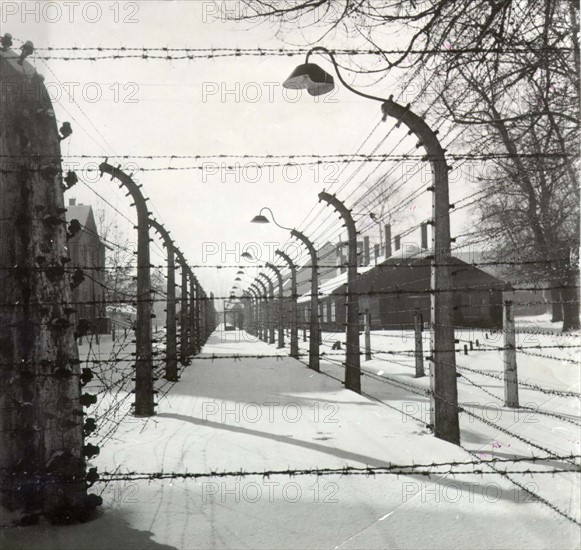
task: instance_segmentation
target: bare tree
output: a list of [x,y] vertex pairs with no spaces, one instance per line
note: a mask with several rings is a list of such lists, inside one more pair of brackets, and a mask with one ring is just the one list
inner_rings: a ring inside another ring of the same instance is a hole
[[[376,1],[286,0],[274,3],[266,0],[242,0],[246,10],[238,15],[240,19],[261,18],[279,23],[279,33],[289,28],[306,27],[319,32],[313,42],[318,43],[330,33],[344,33],[369,46],[383,58],[384,66],[377,69],[376,59],[356,55],[339,61],[353,70],[384,78],[397,69],[407,69],[404,88],[419,90],[415,100],[425,104],[427,112],[449,130],[454,125],[462,127],[463,140],[455,143],[456,151],[477,157],[488,155],[487,163],[481,166],[481,183],[491,189],[481,200],[479,227],[484,235],[494,236],[499,261],[510,250],[519,252],[513,268],[529,281],[547,280],[557,309],[562,306],[564,330],[579,328],[578,263],[571,251],[579,248],[579,194],[578,175],[580,75],[579,22],[579,2],[575,0],[478,0]],[[398,47],[391,47],[393,31],[398,31]]]
[[[563,52],[550,46],[555,42],[551,36],[566,32],[570,14],[568,10],[558,10],[558,3],[547,3],[544,16],[535,27],[540,35],[529,30],[528,37],[542,49],[538,56],[525,49],[512,55],[510,63],[482,61],[478,64],[465,63],[447,67],[445,73],[450,83],[439,105],[442,114],[454,122],[469,127],[473,151],[489,154],[488,169],[481,180],[493,190],[482,200],[480,226],[501,245],[494,248],[498,260],[513,260],[513,271],[533,282],[545,280],[550,291],[555,321],[559,319],[562,310],[563,330],[579,329],[578,264],[571,252],[579,248],[579,189],[574,165],[579,145],[578,78],[563,68]],[[569,54],[574,56],[574,48],[569,48]]]
[[105,301],[110,305],[108,309],[112,312],[126,311],[131,312],[131,304],[136,297],[137,293],[135,259],[135,244],[124,235],[116,221],[109,219],[104,209],[98,208],[96,215],[96,223],[100,237],[106,245],[106,253],[104,273]]
[[384,248],[383,236],[385,224],[392,224],[401,218],[401,210],[397,210],[397,206],[400,202],[401,188],[405,181],[401,181],[397,180],[388,173],[375,180],[365,180],[362,185],[364,189],[360,199],[356,202],[356,209],[358,214],[365,214],[369,217],[360,224],[360,231],[366,232],[370,231],[377,232],[379,239],[380,249]]

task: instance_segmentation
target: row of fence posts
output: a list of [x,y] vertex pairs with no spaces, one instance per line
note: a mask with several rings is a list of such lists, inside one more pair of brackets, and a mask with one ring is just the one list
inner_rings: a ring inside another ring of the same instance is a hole
[[[432,246],[434,254],[430,258],[430,307],[432,331],[431,359],[434,373],[432,390],[430,394],[431,405],[434,410],[434,436],[458,444],[460,439],[455,361],[451,272],[448,264],[451,253],[450,218],[450,209],[448,173],[450,169],[446,160],[445,152],[440,143],[437,130],[432,130],[425,120],[411,111],[409,105],[401,105],[393,101],[393,96],[387,99],[373,98],[381,101],[382,120],[394,119],[398,128],[402,123],[419,139],[416,146],[424,149],[432,169],[433,184],[426,190],[433,193],[431,223],[433,227]],[[361,393],[361,383],[358,294],[355,290],[357,275],[357,229],[350,209],[335,196],[324,191],[318,194],[319,201],[324,201],[338,212],[345,224],[348,234],[349,255],[345,298],[347,308],[345,368],[345,388]],[[318,266],[317,251],[313,242],[305,235],[296,229],[287,228],[277,223],[270,211],[274,223],[283,229],[289,230],[292,237],[302,242],[309,252],[311,265],[309,367],[317,373],[320,369],[320,342]],[[264,288],[252,292],[256,300],[268,296],[265,285],[255,282]],[[318,51],[323,51],[333,59],[333,53],[318,46]],[[292,299],[296,301],[296,292],[291,292]],[[263,217],[261,212],[257,218]]]
[[[512,302],[506,299],[503,303],[503,326],[502,330],[504,338],[503,346],[498,350],[503,352],[503,373],[504,399],[506,407],[519,408],[517,367],[516,354],[516,333]],[[259,312],[260,308],[271,308],[266,299],[255,310],[250,312],[250,321],[246,328],[260,339],[268,343],[274,343],[274,339],[264,336],[268,333],[274,334],[276,322],[271,313],[270,315],[263,309]],[[424,340],[424,322],[422,313],[419,309],[414,312],[414,358],[415,378],[421,378],[426,375],[424,365],[425,356],[423,338]],[[364,355],[366,361],[371,361],[373,354],[371,344],[371,315],[368,309],[363,314]],[[307,341],[307,329],[303,325],[302,332],[303,343]],[[280,300],[279,319],[283,319],[283,312],[282,300]],[[261,320],[267,320],[268,331],[262,328]],[[284,321],[278,321],[279,332],[283,330]],[[473,341],[469,341],[470,352],[474,349]],[[464,354],[468,355],[468,345],[464,345]],[[478,347],[478,339],[475,343]]]
[[137,185],[132,178],[118,167],[113,167],[105,161],[99,167],[101,174],[109,174],[112,180],[116,178],[132,198],[137,211],[137,288],[135,332],[136,338],[135,414],[146,416],[154,414],[153,360],[154,353],[152,347],[152,291],[150,273],[150,228],[154,228],[162,238],[167,252],[166,331],[165,378],[169,381],[178,381],[177,358],[177,326],[175,282],[175,259],[176,255],[181,268],[180,352],[179,356],[181,365],[189,365],[190,358],[198,353],[215,327],[216,317],[213,298],[208,296],[199,283],[183,254],[176,246],[169,233],[162,224],[151,217],[152,213],[148,211],[147,200],[141,191],[141,185]]
[[[506,299],[503,303],[503,325],[502,329],[503,337],[503,346],[498,350],[503,352],[503,375],[504,397],[505,406],[515,408],[519,408],[517,363],[516,356],[516,332],[513,309],[513,302]],[[414,337],[415,377],[418,378],[425,376],[424,365],[423,331],[424,324],[421,312],[417,310],[414,315]],[[464,344],[463,349],[464,355],[468,355],[468,345]],[[474,347],[472,340],[470,340],[469,345],[470,351],[473,351]]]
[[[92,364],[81,365],[76,339],[85,331],[74,319],[76,305],[72,301],[72,288],[77,285],[70,275],[67,243],[82,228],[65,220],[64,192],[79,180],[73,170],[63,176],[61,142],[72,134],[71,123],[63,122],[60,130],[44,79],[25,58],[35,52],[32,42],[26,42],[19,53],[12,50],[12,37],[6,33],[0,40],[0,88],[8,90],[37,90],[32,94],[3,94],[0,103],[0,118],[2,122],[2,152],[11,162],[2,161],[2,196],[0,202],[0,231],[5,249],[0,256],[1,283],[0,288],[0,360],[3,382],[0,386],[0,401],[3,405],[0,439],[0,491],[4,505],[25,524],[37,523],[42,515],[57,523],[85,521],[90,511],[101,504],[102,498],[86,491],[99,478],[95,468],[88,469],[87,461],[99,453],[99,446],[84,441],[97,427],[88,410],[97,402],[98,396],[82,391],[94,376]],[[154,414],[152,327],[152,291],[150,278],[149,239],[150,213],[140,188],[130,176],[104,162],[99,168],[121,182],[137,211],[138,224],[136,320],[135,385],[135,414],[147,416]],[[195,301],[190,307],[191,324],[182,323],[181,344],[188,342],[187,354],[199,350],[215,326],[214,304],[191,274]],[[175,321],[168,324],[168,333],[175,327]],[[175,306],[175,300],[169,300],[168,310]]]
[[[408,106],[399,105],[390,98],[382,101],[381,108],[384,122],[389,116],[397,121],[397,126],[403,123],[419,140],[417,146],[424,148],[432,169],[433,183],[427,190],[433,193],[432,208],[432,217],[429,223],[433,225],[432,247],[434,252],[430,257],[430,363],[430,407],[433,412],[432,423],[435,436],[458,445],[460,438],[453,303],[452,275],[448,263],[451,256],[450,209],[454,207],[449,200],[448,163],[436,131],[432,130],[423,118],[412,112]],[[350,209],[334,195],[323,192],[318,195],[320,201],[325,201],[341,215],[349,234],[349,253],[346,301],[347,308],[345,370],[345,387],[360,393],[360,364],[358,296],[354,289],[357,276],[357,264],[356,227]],[[308,237],[295,229],[289,229],[291,236],[301,241],[308,248],[311,258],[311,267],[309,367],[319,372],[320,323],[318,317],[318,289],[317,251]],[[514,346],[509,339],[504,347],[506,352],[505,380],[516,380],[516,363],[509,352]],[[415,339],[417,348],[416,377],[424,376],[423,361],[423,349],[419,349],[421,334],[419,323],[416,319],[413,324],[419,335]],[[262,288],[254,294],[255,300],[260,302],[274,296],[258,278],[256,283]],[[371,356],[370,341],[370,322],[366,312],[366,357]],[[514,402],[512,384],[507,383],[507,402]],[[510,311],[505,323],[510,331]],[[275,221],[273,215],[273,222],[280,227],[286,229]],[[296,293],[292,293],[292,299],[296,301]]]
[[[430,393],[431,406],[434,410],[433,430],[436,437],[458,444],[460,440],[454,342],[452,291],[452,282],[448,259],[451,254],[450,209],[448,173],[450,169],[446,160],[445,152],[440,143],[437,130],[432,130],[425,120],[411,111],[409,105],[401,105],[390,99],[372,98],[381,101],[382,120],[394,119],[397,127],[403,124],[418,138],[417,147],[422,147],[431,166],[433,184],[426,190],[433,193],[431,222],[433,226],[432,247],[434,252],[430,259],[430,307],[432,334],[431,359],[434,373],[432,389]],[[349,255],[345,298],[347,307],[345,370],[345,388],[361,393],[358,296],[355,290],[357,275],[357,229],[350,209],[335,196],[324,191],[318,194],[319,201],[324,201],[339,213],[348,231]],[[320,342],[318,266],[317,251],[313,243],[306,235],[295,229],[286,228],[277,223],[272,215],[275,225],[290,231],[291,237],[298,239],[309,250],[311,269],[309,367],[317,373],[320,369]],[[255,295],[256,300],[262,294],[258,291]],[[322,49],[333,58],[332,52]],[[266,287],[262,296],[267,296]]]

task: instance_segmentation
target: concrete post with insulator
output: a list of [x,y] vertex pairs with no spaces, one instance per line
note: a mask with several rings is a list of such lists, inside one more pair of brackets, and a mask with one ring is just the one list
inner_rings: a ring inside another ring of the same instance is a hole
[[139,416],[150,416],[154,414],[153,363],[152,346],[152,305],[150,267],[149,232],[150,220],[146,200],[137,184],[133,180],[130,175],[125,174],[119,167],[114,167],[104,161],[99,167],[102,174],[106,173],[113,179],[120,180],[120,187],[125,187],[132,198],[137,212],[137,279],[136,348],[136,355],[135,414]]
[[[309,251],[311,263],[311,289],[310,294],[309,353],[309,368],[316,371],[320,370],[319,344],[320,338],[320,332],[319,317],[318,313],[319,305],[318,270],[318,263],[317,252],[312,242],[300,231],[293,229],[291,235],[301,241]],[[307,338],[305,329],[303,332],[303,339]]]
[[298,298],[297,289],[297,277],[295,264],[287,254],[279,250],[278,249],[275,253],[285,260],[289,267],[291,274],[290,307],[290,357],[297,358],[299,357],[298,334],[298,306],[297,302]]
[[158,233],[162,237],[167,254],[167,274],[166,297],[166,354],[165,377],[167,381],[176,381],[178,377],[177,361],[176,318],[175,271],[175,257],[174,244],[169,233],[162,224],[153,219],[150,219],[150,224]]
[[0,63],[0,118],[2,122],[0,134],[0,286],[0,489],[2,504],[17,524],[37,524],[43,515],[54,523],[68,523],[87,520],[90,510],[101,503],[100,497],[87,494],[87,488],[99,478],[95,468],[86,471],[86,460],[98,454],[99,448],[83,440],[94,428],[94,418],[85,418],[87,408],[96,402],[96,396],[83,392],[82,388],[92,377],[90,369],[81,369],[75,339],[83,328],[73,322],[74,306],[71,302],[71,283],[65,214],[60,142],[73,132],[67,121],[59,129],[43,77],[24,59],[33,52],[32,42],[24,43],[19,54],[11,49],[11,36],[6,34],[1,38]]
[[284,314],[283,316],[284,308],[283,281],[282,275],[278,267],[269,262],[264,265],[273,271],[277,277],[278,285],[278,325],[277,329],[278,339],[277,348],[284,348],[284,328],[283,324],[284,320]]
[[359,306],[358,295],[354,286],[357,278],[357,267],[358,263],[357,252],[357,230],[350,210],[335,196],[322,191],[318,196],[320,201],[324,201],[334,207],[343,220],[348,232],[348,259],[347,282],[347,316],[346,339],[346,356],[345,387],[359,393],[361,389],[360,346],[359,341]]

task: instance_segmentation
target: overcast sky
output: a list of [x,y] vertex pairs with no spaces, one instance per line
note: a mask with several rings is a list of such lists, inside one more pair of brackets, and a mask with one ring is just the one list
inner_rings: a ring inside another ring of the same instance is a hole
[[[319,98],[282,89],[282,83],[303,57],[238,56],[176,61],[136,59],[89,61],[42,60],[42,56],[87,55],[62,51],[48,52],[42,48],[58,47],[278,48],[304,44],[305,38],[299,31],[277,38],[277,26],[270,21],[259,25],[221,19],[212,1],[153,1],[141,2],[2,2],[2,30],[21,40],[31,40],[40,51],[29,59],[46,78],[59,122],[70,120],[74,134],[61,144],[66,166],[92,162],[75,159],[71,155],[94,155],[96,164],[105,158],[128,167],[128,172],[140,167],[192,166],[201,163],[194,159],[123,160],[122,155],[261,155],[348,154],[356,152],[381,119],[380,104],[357,96],[340,87],[330,96]],[[281,225],[299,228],[319,243],[346,235],[335,214],[318,202],[317,195],[323,188],[336,193],[358,212],[362,207],[356,201],[365,195],[362,181],[373,181],[390,170],[395,180],[414,169],[414,163],[375,163],[289,168],[265,168],[260,171],[243,159],[208,160],[204,170],[136,172],[135,179],[142,183],[156,217],[170,230],[176,242],[191,263],[208,265],[195,271],[204,288],[222,296],[229,293],[237,269],[215,269],[216,264],[240,264],[234,252],[244,250],[248,243],[260,243],[264,260],[275,247],[270,243],[286,244],[289,234],[273,225],[263,226],[248,223],[263,205],[271,207]],[[118,216],[121,230],[133,241],[132,226],[98,198],[93,189],[131,219],[136,217],[128,199],[109,179],[76,167],[82,181],[64,196],[105,210],[108,219]],[[394,234],[430,216],[430,194],[424,193],[410,204],[395,225]],[[376,153],[406,154],[414,144],[404,128],[394,129]],[[354,48],[364,46],[359,36],[329,35],[321,44],[333,48]],[[395,78],[386,78],[365,91],[384,97],[402,93]],[[394,125],[388,121],[380,125],[361,149],[361,153],[370,153]],[[451,202],[471,193],[470,182],[460,176],[451,180]],[[404,197],[421,182],[430,185],[430,173],[426,166],[421,174],[409,178],[399,197]],[[452,234],[465,229],[465,213],[452,219]],[[164,251],[156,245],[151,252],[154,263],[162,263]],[[345,73],[345,79],[358,85],[368,84],[364,78]],[[391,35],[385,48],[401,46],[401,36]],[[229,165],[239,162],[241,167],[234,173],[219,169],[222,163]],[[333,73],[329,61],[316,55],[312,60]],[[364,217],[360,227],[369,226],[376,243],[377,229]],[[413,100],[413,89],[401,103]]]

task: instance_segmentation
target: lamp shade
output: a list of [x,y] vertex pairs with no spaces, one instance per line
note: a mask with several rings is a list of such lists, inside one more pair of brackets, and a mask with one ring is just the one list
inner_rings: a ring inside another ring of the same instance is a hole
[[241,254],[241,258],[249,260],[251,260],[253,259],[250,253],[246,252],[245,252]]
[[311,63],[306,63],[296,67],[289,77],[283,82],[283,87],[290,89],[306,89],[310,95],[315,96],[322,95],[331,91],[334,87],[334,81],[332,76],[327,73],[318,65]]
[[263,215],[260,214],[256,216],[251,220],[251,223],[256,223],[265,224],[270,223],[268,219]]
[[236,281],[240,281],[243,280],[239,277],[236,277],[235,280]]

